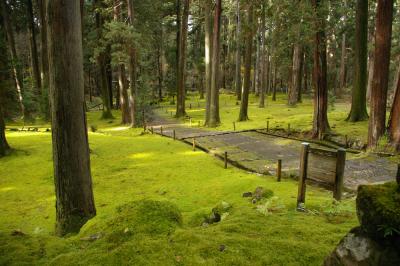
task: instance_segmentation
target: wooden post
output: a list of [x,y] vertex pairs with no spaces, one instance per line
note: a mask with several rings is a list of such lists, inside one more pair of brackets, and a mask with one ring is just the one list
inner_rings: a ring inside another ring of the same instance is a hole
[[201,127],[201,123],[199,119],[198,123],[198,127]]
[[400,164],[398,164],[398,168],[396,178],[397,183],[400,187]]
[[345,166],[346,156],[346,150],[344,149],[338,149],[337,153],[336,172],[334,189],[333,194],[334,198],[339,201],[341,200],[343,188],[343,183]]
[[309,143],[302,143],[301,153],[300,162],[300,171],[299,182],[298,191],[297,206],[298,210],[302,208],[299,208],[301,203],[305,204],[306,187],[307,171],[308,161],[308,157],[310,145]]
[[170,112],[171,117],[173,117],[173,112]]
[[236,130],[236,125],[234,121],[233,123],[233,128],[235,132]]
[[291,126],[289,122],[288,124],[288,134],[287,132],[288,136],[291,134]]
[[224,168],[227,169],[228,167],[228,163],[227,158],[228,160],[228,154],[226,150],[224,153]]
[[267,132],[269,132],[269,120],[267,120]]
[[192,109],[192,104],[190,102],[189,107],[189,109]]
[[281,182],[281,178],[282,166],[282,160],[280,159],[278,159],[277,172],[277,181],[280,182]]
[[189,118],[190,128],[192,125],[192,118],[191,117]]
[[194,137],[193,139],[193,151],[197,150],[196,149],[196,141]]
[[173,130],[173,140],[176,140],[176,132],[177,131]]
[[146,131],[146,127],[145,116],[145,111],[143,108],[142,113],[142,119],[143,127],[144,131]]
[[154,134],[154,128],[152,126],[151,128],[150,131],[151,129],[151,134]]
[[345,135],[345,148],[348,148],[348,137],[349,136]]
[[162,137],[163,135],[163,127],[161,125],[160,129],[160,133]]

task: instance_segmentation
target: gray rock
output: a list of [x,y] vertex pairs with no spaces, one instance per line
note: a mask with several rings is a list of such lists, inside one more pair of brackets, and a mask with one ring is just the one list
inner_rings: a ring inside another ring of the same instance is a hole
[[252,197],[253,193],[251,192],[247,192],[243,193],[242,197]]
[[364,233],[362,232],[360,228],[354,228],[343,238],[335,249],[324,261],[324,266],[376,266],[394,266],[400,265],[400,249],[390,245],[386,246],[373,240]]

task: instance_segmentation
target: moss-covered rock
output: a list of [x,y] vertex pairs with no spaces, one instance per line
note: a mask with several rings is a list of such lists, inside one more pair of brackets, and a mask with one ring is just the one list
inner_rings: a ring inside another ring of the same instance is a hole
[[400,238],[400,194],[398,190],[398,185],[395,183],[387,183],[382,185],[370,185],[360,186],[358,190],[357,203],[357,214],[362,230],[375,240],[381,240],[392,241]]

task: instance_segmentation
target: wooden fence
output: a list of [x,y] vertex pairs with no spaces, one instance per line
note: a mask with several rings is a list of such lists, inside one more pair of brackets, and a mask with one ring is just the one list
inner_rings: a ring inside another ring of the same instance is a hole
[[339,149],[335,151],[315,148],[312,148],[309,143],[302,143],[300,162],[300,169],[299,186],[297,204],[305,203],[306,185],[306,181],[309,180],[315,181],[324,185],[333,191],[333,197],[337,200],[341,200],[343,188],[343,181],[346,156],[346,149]]

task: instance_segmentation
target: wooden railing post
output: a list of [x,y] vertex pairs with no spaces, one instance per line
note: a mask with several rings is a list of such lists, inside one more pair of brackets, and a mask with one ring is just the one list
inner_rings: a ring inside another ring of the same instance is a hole
[[236,130],[236,125],[234,121],[233,123],[233,128],[235,132]]
[[267,132],[269,132],[269,120],[267,120]]
[[160,129],[160,133],[162,137],[163,135],[163,127],[161,125]]
[[344,174],[346,157],[346,150],[341,148],[342,149],[338,149],[337,154],[336,170],[335,183],[334,188],[333,195],[336,200],[341,200],[343,189]]
[[282,160],[280,159],[278,160],[277,169],[277,181],[280,182],[281,182],[281,178],[282,166]]
[[227,169],[228,167],[228,163],[227,158],[228,160],[228,154],[226,150],[224,153],[224,168]]
[[300,209],[300,204],[304,204],[305,203],[306,185],[307,173],[308,161],[308,157],[310,145],[309,143],[302,143],[301,153],[300,162],[300,172],[298,189],[297,208]]
[[174,128],[173,133],[173,140],[176,140],[176,132]]
[[194,137],[193,139],[193,151],[197,150],[196,149],[196,141]]

